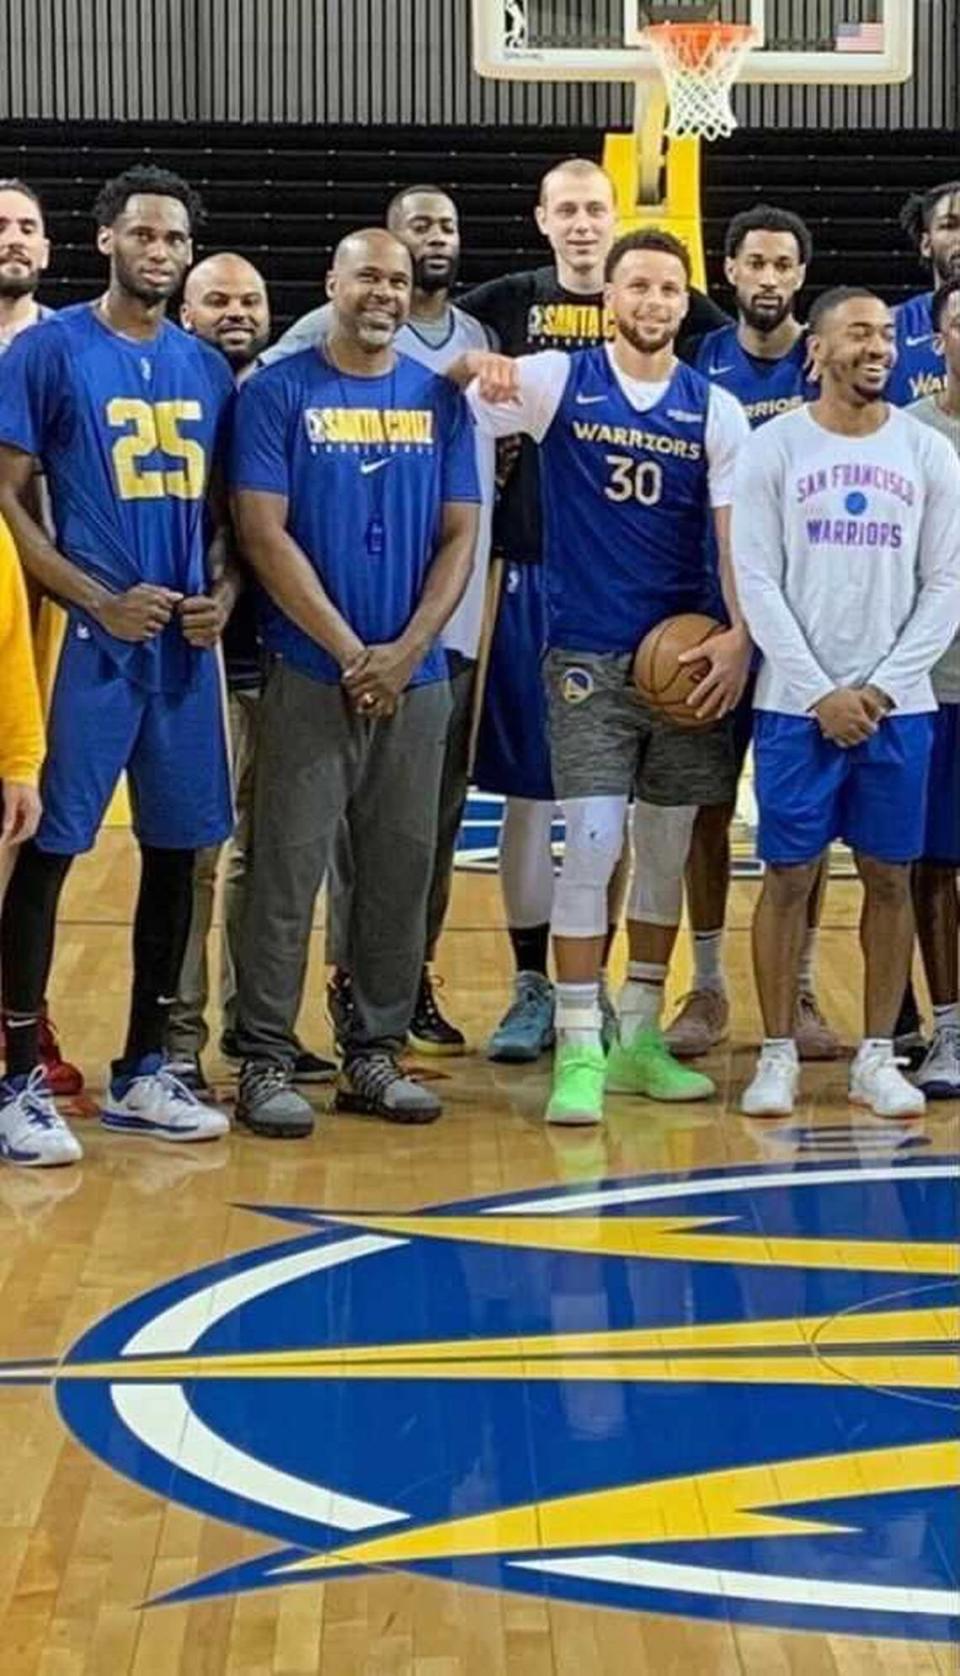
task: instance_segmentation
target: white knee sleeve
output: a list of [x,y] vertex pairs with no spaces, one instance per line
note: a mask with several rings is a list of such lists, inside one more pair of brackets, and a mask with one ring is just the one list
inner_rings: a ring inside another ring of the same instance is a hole
[[566,800],[561,804],[566,828],[563,866],[556,885],[552,929],[555,935],[578,938],[601,936],[607,931],[607,886],[622,849],[626,798],[617,795]]
[[682,914],[684,872],[697,810],[695,806],[660,807],[639,801],[634,804],[632,819],[634,870],[627,910],[629,920],[667,927],[679,925]]
[[556,805],[551,802],[514,798],[507,798],[500,841],[499,868],[507,925],[518,930],[549,924],[552,912],[554,888],[554,869],[551,845],[551,830],[556,814]]

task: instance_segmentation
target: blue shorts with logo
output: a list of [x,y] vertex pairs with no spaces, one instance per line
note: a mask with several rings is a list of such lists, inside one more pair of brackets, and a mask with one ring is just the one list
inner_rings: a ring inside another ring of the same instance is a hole
[[500,795],[554,802],[554,790],[550,764],[546,696],[542,668],[546,638],[546,608],[543,565],[505,562],[497,617],[492,642],[472,779],[479,789]]
[[197,849],[223,842],[234,828],[220,655],[207,651],[196,658],[194,683],[177,693],[153,692],[137,686],[121,675],[83,625],[71,621],[64,639],[53,690],[47,733],[47,752],[41,779],[43,814],[35,842],[42,851],[72,856],[91,849],[122,772],[128,775],[134,829],[141,843],[158,848]]
[[960,869],[960,704],[943,703],[934,718],[934,734],[930,768],[923,856],[925,860],[944,863]]
[[797,865],[815,860],[835,839],[841,839],[857,852],[889,863],[908,863],[924,853],[928,784],[935,719],[930,714],[887,717],[870,740],[847,750],[824,738],[815,719],[757,710],[754,729],[755,790],[759,812],[757,851],[762,859],[772,864]]

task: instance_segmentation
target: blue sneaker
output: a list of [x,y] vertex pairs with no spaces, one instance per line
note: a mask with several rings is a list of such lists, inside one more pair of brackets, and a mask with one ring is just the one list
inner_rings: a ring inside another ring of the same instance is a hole
[[554,990],[550,980],[538,973],[520,972],[515,981],[515,999],[490,1038],[486,1056],[493,1061],[515,1063],[533,1062],[554,1046]]
[[119,1073],[114,1069],[101,1113],[101,1126],[113,1131],[180,1142],[209,1141],[228,1133],[229,1123],[224,1113],[202,1100],[174,1074],[158,1053],[144,1057],[131,1072]]

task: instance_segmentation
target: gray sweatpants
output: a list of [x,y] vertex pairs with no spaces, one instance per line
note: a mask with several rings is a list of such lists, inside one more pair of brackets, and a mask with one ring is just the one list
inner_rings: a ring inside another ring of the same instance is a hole
[[[436,847],[427,906],[426,931],[426,958],[432,961],[442,930],[450,900],[456,842],[468,790],[469,751],[476,672],[475,661],[450,657],[450,686],[451,702],[441,780]],[[326,953],[327,963],[352,972],[349,930],[352,911],[353,867],[349,829],[345,821],[338,832],[328,883],[328,907]]]
[[166,1048],[173,1059],[190,1057],[203,1051],[210,1037],[206,1014],[209,996],[208,939],[212,921],[217,872],[224,847],[227,853],[222,902],[223,916],[219,950],[221,1031],[234,1031],[236,1024],[236,966],[250,838],[254,782],[255,748],[259,691],[242,689],[229,694],[229,716],[236,815],[235,831],[226,846],[214,846],[197,851],[194,868],[194,896],[190,930],[179,981],[177,999],[169,1014]]
[[357,1020],[345,1047],[347,1053],[376,1046],[397,1047],[403,1043],[416,998],[424,956],[427,900],[433,871],[440,785],[451,700],[445,681],[408,690],[390,720],[365,720],[357,713],[340,687],[321,683],[280,662],[272,668],[261,702],[254,807],[252,867],[247,886],[238,971],[238,1039],[243,1057],[291,1063],[293,1031],[305,975],[315,900],[329,867],[339,822],[347,820],[355,879],[348,932]]

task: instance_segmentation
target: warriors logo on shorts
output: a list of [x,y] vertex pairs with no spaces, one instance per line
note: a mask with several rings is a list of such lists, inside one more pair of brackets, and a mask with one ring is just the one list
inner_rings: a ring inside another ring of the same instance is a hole
[[593,675],[586,668],[575,666],[565,670],[561,680],[561,694],[566,703],[573,705],[583,702],[593,694],[595,686]]

